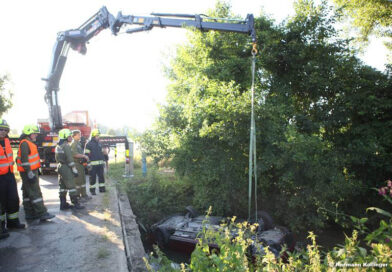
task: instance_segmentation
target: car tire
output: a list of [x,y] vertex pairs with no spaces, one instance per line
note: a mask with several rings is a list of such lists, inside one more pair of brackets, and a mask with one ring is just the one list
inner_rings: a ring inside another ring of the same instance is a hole
[[154,238],[157,244],[160,248],[165,248],[167,245],[169,241],[170,235],[168,231],[166,229],[162,228],[158,228],[154,230],[153,233]]
[[190,218],[194,218],[198,216],[198,213],[194,210],[192,206],[187,206],[185,209]]
[[295,246],[295,241],[293,233],[286,228],[287,227],[281,226],[276,227],[281,230],[284,234],[284,238],[283,239],[282,244],[286,244],[288,250],[293,250]]
[[[259,211],[258,210],[257,215],[259,226],[263,226],[263,228],[259,230],[261,231],[265,231],[271,229],[273,229],[275,226],[274,220],[272,218],[266,211]],[[263,222],[260,222],[261,221]]]

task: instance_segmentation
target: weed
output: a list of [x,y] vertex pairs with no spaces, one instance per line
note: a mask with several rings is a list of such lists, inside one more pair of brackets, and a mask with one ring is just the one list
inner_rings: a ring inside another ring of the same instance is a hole
[[97,258],[98,259],[103,259],[107,258],[110,254],[110,253],[106,248],[102,247],[98,249]]

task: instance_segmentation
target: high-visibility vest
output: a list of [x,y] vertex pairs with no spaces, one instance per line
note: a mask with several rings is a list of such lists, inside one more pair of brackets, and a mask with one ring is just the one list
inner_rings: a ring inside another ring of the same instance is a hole
[[[41,167],[40,163],[40,159],[37,147],[35,144],[30,141],[26,139],[23,139],[20,143],[18,152],[17,163],[17,170],[20,172],[25,172],[25,170],[23,166],[25,166],[29,165],[31,170],[35,170]],[[26,162],[22,163],[20,157],[21,159],[21,145],[23,142],[27,142],[30,150],[30,154],[28,156],[28,162]]]
[[5,150],[0,144],[0,175],[2,175],[7,174],[10,170],[12,174],[14,171],[13,163],[14,165],[13,158],[13,152],[11,147],[10,142],[8,138],[6,138],[4,139],[5,145]]

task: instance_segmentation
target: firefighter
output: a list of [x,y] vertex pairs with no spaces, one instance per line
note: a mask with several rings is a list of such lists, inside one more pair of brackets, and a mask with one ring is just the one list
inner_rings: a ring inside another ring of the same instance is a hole
[[104,155],[102,151],[102,147],[99,141],[100,131],[97,129],[93,129],[91,133],[90,141],[86,145],[85,150],[85,154],[89,157],[90,161],[91,169],[89,172],[90,176],[90,191],[92,195],[96,195],[96,190],[95,186],[96,180],[96,176],[98,176],[99,182],[99,192],[105,192],[104,165],[105,164],[104,159]]
[[[70,144],[72,140],[72,132],[68,129],[63,129],[59,131],[59,136],[60,140],[56,147],[55,152],[55,158],[58,165],[57,170],[59,174],[59,184],[60,210],[65,210],[71,208],[79,209],[83,209],[85,207],[79,204],[79,200],[77,195],[77,191],[74,178],[78,176],[78,172],[76,168],[71,149]],[[69,205],[66,201],[67,190],[68,192],[73,206]]]
[[22,180],[23,204],[25,212],[25,216],[26,220],[30,220],[39,219],[43,221],[53,218],[55,215],[48,213],[43,201],[41,190],[39,184],[38,170],[40,167],[40,159],[37,146],[34,143],[39,133],[38,127],[35,125],[26,125],[23,130],[20,140],[17,159],[17,168],[20,173]]
[[83,150],[80,141],[81,137],[81,133],[80,130],[75,130],[73,131],[72,132],[72,137],[73,139],[71,145],[71,149],[72,153],[75,163],[76,168],[78,172],[78,177],[75,178],[75,182],[77,191],[77,196],[81,198],[79,199],[82,201],[86,201],[92,198],[86,194],[86,188],[85,169],[83,164],[88,162],[89,160],[88,156],[83,154]]
[[[25,225],[20,223],[18,215],[19,209],[19,199],[16,182],[14,174],[14,168],[13,153],[8,136],[9,126],[5,119],[0,119],[0,210],[1,232],[3,236],[7,236],[7,228],[15,228],[20,229],[25,228]],[[7,226],[5,225],[7,220]]]

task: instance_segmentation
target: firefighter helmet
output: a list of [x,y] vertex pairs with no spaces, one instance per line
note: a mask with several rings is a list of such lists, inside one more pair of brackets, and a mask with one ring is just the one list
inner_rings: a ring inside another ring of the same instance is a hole
[[101,133],[100,133],[99,129],[93,129],[91,132],[91,138],[95,137],[96,136],[100,136]]
[[76,129],[77,130],[72,130],[72,136],[74,136],[78,134],[81,134],[81,131]]
[[38,134],[39,133],[39,129],[38,129],[37,125],[33,125],[29,124],[30,125],[25,125],[23,129],[23,134],[28,135],[34,134],[34,133]]
[[62,139],[66,139],[73,134],[72,133],[69,129],[63,129],[59,131],[59,138]]
[[10,128],[6,120],[2,119],[0,119],[0,128],[6,129],[9,133]]

